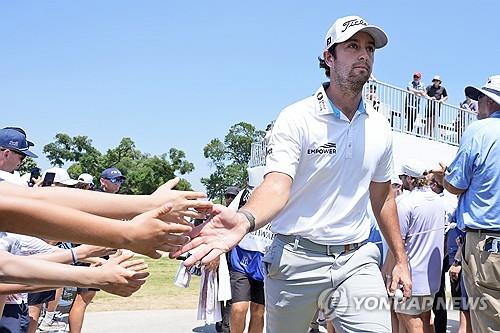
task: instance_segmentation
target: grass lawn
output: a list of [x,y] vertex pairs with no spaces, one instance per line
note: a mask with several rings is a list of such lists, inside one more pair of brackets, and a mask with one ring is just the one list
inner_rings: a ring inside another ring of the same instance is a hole
[[98,292],[92,303],[88,306],[88,311],[107,311],[130,310],[167,309],[196,309],[198,304],[199,284],[199,277],[193,276],[191,280],[190,287],[185,289],[175,286],[173,283],[180,261],[167,259],[169,258],[165,257],[157,260],[147,258],[145,259],[149,267],[150,276],[148,277],[147,281],[138,292],[127,298],[115,296],[102,291]]

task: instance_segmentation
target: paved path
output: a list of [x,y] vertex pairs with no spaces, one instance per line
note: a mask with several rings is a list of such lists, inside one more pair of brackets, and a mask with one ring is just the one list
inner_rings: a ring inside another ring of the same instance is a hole
[[[83,330],[83,333],[111,333],[115,332],[126,333],[175,333],[196,332],[215,333],[214,325],[204,325],[203,322],[195,320],[196,316],[196,310],[145,310],[143,311],[121,311],[99,312],[90,312],[86,314]],[[449,332],[457,332],[458,322],[458,311],[448,311]]]

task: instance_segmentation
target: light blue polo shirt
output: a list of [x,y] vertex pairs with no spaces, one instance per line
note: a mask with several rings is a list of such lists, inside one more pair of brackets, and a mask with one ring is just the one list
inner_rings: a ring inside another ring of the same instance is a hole
[[447,182],[459,189],[466,191],[460,196],[456,214],[458,227],[463,230],[467,227],[475,229],[486,229],[500,231],[500,110],[495,112],[488,118],[473,122],[464,133],[456,157],[449,167],[445,178]]

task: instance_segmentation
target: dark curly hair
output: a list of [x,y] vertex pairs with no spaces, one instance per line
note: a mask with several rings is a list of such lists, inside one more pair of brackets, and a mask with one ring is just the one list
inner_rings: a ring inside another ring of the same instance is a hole
[[[325,60],[320,57],[318,57],[319,65],[319,67],[324,69],[326,77],[330,78],[330,67],[326,64]],[[336,44],[333,44],[328,50],[328,51],[333,57],[335,61],[336,59],[336,51],[335,53]]]

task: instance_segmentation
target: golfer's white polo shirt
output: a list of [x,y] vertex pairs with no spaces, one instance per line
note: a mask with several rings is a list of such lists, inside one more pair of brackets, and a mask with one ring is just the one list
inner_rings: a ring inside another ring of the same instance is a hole
[[312,96],[287,107],[279,115],[272,130],[266,163],[267,172],[280,172],[289,175],[293,180],[290,196],[287,204],[272,222],[272,232],[288,235],[298,235],[321,244],[349,244],[367,240],[370,230],[370,221],[367,211],[370,181],[385,182],[391,180],[392,170],[392,136],[389,124],[386,118],[375,111],[370,103],[362,102],[351,122],[337,107],[330,103],[322,85],[319,90]]

